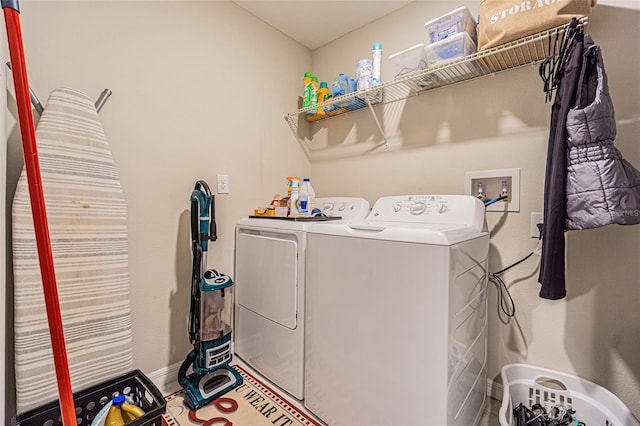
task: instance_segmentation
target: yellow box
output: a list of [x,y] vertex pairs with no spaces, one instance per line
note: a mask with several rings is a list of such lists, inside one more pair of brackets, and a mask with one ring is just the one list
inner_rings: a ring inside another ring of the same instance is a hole
[[275,209],[271,208],[259,208],[254,210],[254,215],[257,216],[276,216],[276,212]]

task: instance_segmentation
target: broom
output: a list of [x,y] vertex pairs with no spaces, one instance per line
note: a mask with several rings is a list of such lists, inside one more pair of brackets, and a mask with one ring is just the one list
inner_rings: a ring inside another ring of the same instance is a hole
[[76,426],[76,419],[61,316],[45,204],[36,142],[34,122],[31,110],[29,88],[19,16],[18,0],[1,0],[1,5],[4,13],[15,91],[22,142],[24,159],[27,176],[36,241],[51,341],[63,424],[67,426]]

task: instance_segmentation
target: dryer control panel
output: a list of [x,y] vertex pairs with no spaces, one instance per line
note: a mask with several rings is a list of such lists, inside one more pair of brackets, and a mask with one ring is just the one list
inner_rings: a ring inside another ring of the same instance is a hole
[[478,225],[482,228],[485,210],[484,204],[478,198],[468,195],[404,195],[383,197],[377,200],[367,218],[366,222],[392,222],[438,224],[457,224],[471,226]]
[[321,209],[322,213],[329,217],[341,217],[343,222],[360,221],[367,217],[369,213],[370,206],[367,200],[355,197],[325,197],[325,198],[316,198],[315,208]]

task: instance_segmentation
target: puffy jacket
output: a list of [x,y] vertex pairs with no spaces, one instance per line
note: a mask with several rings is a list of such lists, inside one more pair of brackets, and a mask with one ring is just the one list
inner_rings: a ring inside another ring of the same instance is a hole
[[597,45],[591,45],[584,53],[580,80],[576,97],[576,107],[568,111],[566,127],[567,135],[566,228],[570,230],[595,228],[614,223],[625,225],[640,223],[640,172],[624,159],[619,151],[613,144],[616,134],[616,125],[613,106],[610,96],[601,51]]

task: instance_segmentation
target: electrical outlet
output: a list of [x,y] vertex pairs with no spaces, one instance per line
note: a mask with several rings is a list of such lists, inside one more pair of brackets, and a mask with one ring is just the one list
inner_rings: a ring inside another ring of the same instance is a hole
[[229,176],[225,174],[218,174],[217,177],[217,190],[218,194],[228,194],[229,192]]
[[471,195],[477,196],[479,186],[481,186],[483,195],[490,199],[496,198],[502,194],[503,188],[506,184],[508,197],[504,200],[496,202],[487,206],[486,211],[501,211],[519,212],[519,194],[520,168],[511,169],[489,170],[465,172],[465,193]]
[[543,223],[543,213],[539,212],[531,212],[530,232],[530,236],[533,238],[539,238],[540,232],[538,229],[537,224],[539,224]]

